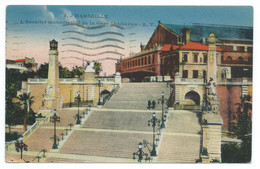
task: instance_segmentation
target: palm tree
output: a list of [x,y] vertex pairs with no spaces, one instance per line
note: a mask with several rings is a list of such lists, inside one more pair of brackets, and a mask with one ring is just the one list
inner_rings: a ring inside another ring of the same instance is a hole
[[34,96],[30,96],[31,93],[22,93],[24,94],[20,94],[18,98],[22,103],[24,107],[24,113],[25,111],[24,118],[24,133],[27,129],[27,118],[28,114],[30,111],[30,107],[34,102],[33,100]]

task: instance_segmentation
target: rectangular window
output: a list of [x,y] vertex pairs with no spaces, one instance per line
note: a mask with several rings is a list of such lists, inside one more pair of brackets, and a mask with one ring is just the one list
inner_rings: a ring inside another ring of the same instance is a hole
[[253,48],[252,47],[248,47],[247,50],[247,52],[251,52],[252,53],[253,52]]
[[203,54],[204,59],[204,63],[207,63],[207,54]]
[[143,58],[145,59],[145,66],[147,63],[147,57]]
[[134,61],[132,61],[133,68],[135,66],[134,63]]
[[152,55],[152,62],[153,64],[155,60],[155,56],[153,55]]
[[193,70],[193,78],[198,78],[198,70]]
[[196,54],[192,55],[194,56],[194,60],[192,61],[197,62],[198,62],[198,55]]
[[207,75],[206,74],[206,70],[203,70],[203,78],[205,79]]
[[188,62],[188,55],[187,54],[183,54],[182,62]]
[[138,66],[140,66],[140,59],[138,59]]
[[135,66],[137,66],[137,60],[135,60]]
[[183,70],[183,74],[182,78],[188,78],[188,70]]
[[233,51],[233,46],[224,46],[224,51]]
[[237,48],[237,52],[238,51],[244,52],[245,51],[245,47],[243,46],[238,46]]
[[148,59],[148,64],[151,64],[151,58],[149,54]]
[[141,58],[141,65],[143,65],[144,61],[143,63],[144,58]]

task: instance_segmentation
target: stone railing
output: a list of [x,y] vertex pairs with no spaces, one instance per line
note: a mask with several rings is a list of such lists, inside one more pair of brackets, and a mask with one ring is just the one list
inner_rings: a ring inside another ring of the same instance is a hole
[[23,141],[25,141],[32,132],[36,129],[39,124],[39,123],[37,120],[23,135]]
[[174,107],[175,110],[201,110],[202,107],[197,105],[193,105],[179,104],[175,104]]
[[118,86],[112,90],[110,94],[104,97],[103,100],[102,105],[104,105],[107,101],[111,100],[110,99],[119,89],[120,88],[118,84]]
[[59,79],[61,83],[64,82],[84,82],[84,79],[80,78],[61,78]]
[[101,83],[115,83],[115,78],[113,77],[100,77],[96,79],[97,83],[99,79]]
[[39,78],[35,79],[37,78],[33,79],[35,78],[28,78],[28,83],[47,83],[47,79],[43,79]]
[[181,82],[196,82],[203,83],[204,81],[204,79],[202,78],[181,78]]
[[11,151],[15,150],[15,146],[16,140],[12,140],[14,141],[6,142],[5,143],[5,150],[7,151]]
[[217,84],[235,84],[233,85],[240,84],[246,84],[250,85],[251,84],[252,86],[252,78],[232,78],[230,79],[217,79]]

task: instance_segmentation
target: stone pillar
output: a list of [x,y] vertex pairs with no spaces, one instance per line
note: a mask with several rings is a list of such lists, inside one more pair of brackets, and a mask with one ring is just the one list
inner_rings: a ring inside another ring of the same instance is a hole
[[115,83],[117,83],[120,87],[121,85],[121,75],[118,71],[115,76]]
[[218,114],[212,113],[208,113],[203,115],[202,122],[203,137],[202,152],[201,156],[202,162],[206,163],[211,162],[221,162],[221,127],[223,123],[221,116]]
[[245,77],[244,76],[242,80],[242,84],[241,91],[242,89],[241,93],[242,97],[243,97],[249,94],[248,91],[248,79]]
[[57,49],[58,47],[58,42],[53,39],[54,40],[50,41],[49,61],[48,74],[48,79],[45,96],[44,99],[44,105],[48,108],[53,109],[57,109],[61,107],[60,101],[61,101],[60,97],[59,80],[59,74],[58,55],[59,53]]
[[219,112],[219,105],[216,88],[216,83],[215,83],[217,75],[217,61],[216,52],[215,37],[212,33],[209,37],[209,46],[208,57],[207,68],[208,66],[207,73],[207,83],[206,90],[207,88],[206,95],[206,106],[204,112],[203,110],[202,119],[202,124],[203,140],[201,156],[202,162],[208,163],[209,162],[221,162],[221,135],[222,133],[221,128],[223,123],[222,118]]
[[86,100],[90,101],[94,101],[95,95],[95,87],[96,83],[95,74],[94,64],[96,63],[92,62],[87,65],[85,70],[84,73],[83,78],[84,76],[84,82],[88,84],[85,90],[87,90],[86,97],[87,97]]
[[208,82],[210,78],[212,78],[214,82],[215,80],[216,82],[217,72],[217,62],[216,49],[215,40],[215,36],[214,34],[210,34],[208,41],[209,41],[209,46],[207,66],[207,76]]

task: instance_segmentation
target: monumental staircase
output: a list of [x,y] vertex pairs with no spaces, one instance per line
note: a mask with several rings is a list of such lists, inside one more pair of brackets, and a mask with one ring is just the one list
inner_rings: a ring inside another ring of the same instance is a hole
[[[123,83],[119,90],[113,96],[102,108],[91,108],[87,116],[82,121],[81,125],[75,125],[75,121],[74,116],[78,113],[78,108],[68,108],[56,111],[61,123],[57,123],[57,135],[60,137],[64,131],[70,132],[64,139],[60,141],[59,149],[55,150],[51,149],[53,141],[49,138],[53,136],[53,123],[49,122],[40,125],[25,141],[30,151],[37,152],[43,149],[47,149],[47,157],[40,162],[137,162],[137,160],[133,160],[133,153],[137,151],[139,142],[147,141],[152,144],[152,126],[148,127],[147,123],[152,117],[152,113],[155,112],[157,118],[161,119],[161,105],[157,101],[161,97],[161,93],[165,92],[165,98],[169,98],[170,90],[165,83]],[[162,130],[160,137],[157,134],[155,138],[160,138],[157,149],[158,156],[152,162],[172,162],[170,163],[189,162],[193,163],[199,158],[200,146],[200,126],[196,112],[170,110],[167,118],[166,129]],[[155,110],[147,110],[147,104],[148,100],[156,100]],[[80,108],[80,113],[84,112],[88,108]],[[73,124],[72,129],[68,131],[69,124]],[[142,149],[149,154],[147,147]],[[156,125],[156,134],[158,133],[158,128]]]

